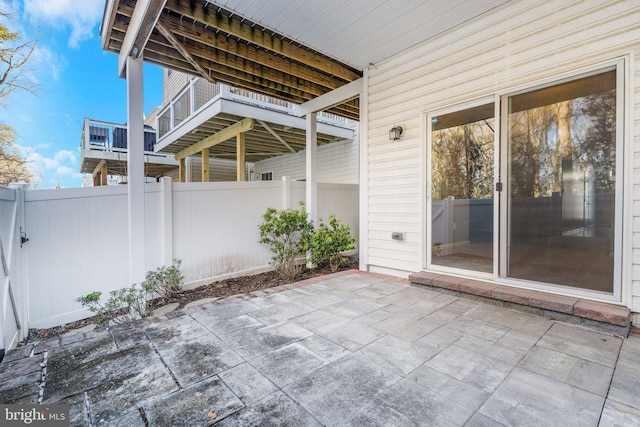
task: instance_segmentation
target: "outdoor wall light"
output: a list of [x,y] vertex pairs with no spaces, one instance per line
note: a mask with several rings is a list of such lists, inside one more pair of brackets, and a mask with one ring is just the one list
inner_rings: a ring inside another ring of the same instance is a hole
[[400,126],[394,126],[390,129],[389,134],[389,140],[393,140],[392,141],[400,139],[400,137],[403,133],[403,128]]

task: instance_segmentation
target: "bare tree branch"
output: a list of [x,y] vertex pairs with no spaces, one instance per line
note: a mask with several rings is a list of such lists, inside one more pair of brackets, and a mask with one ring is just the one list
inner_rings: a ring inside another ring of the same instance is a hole
[[[35,41],[20,42],[20,33],[10,31],[5,24],[0,23],[0,106],[5,106],[7,98],[18,89],[33,93],[37,87],[37,83],[33,78],[26,66],[36,48],[38,37]],[[28,169],[28,154],[21,151],[15,143],[16,133],[12,127],[0,123],[0,186],[6,186],[13,182],[30,182],[36,186],[39,180]],[[11,14],[0,10],[0,18],[11,18]]]

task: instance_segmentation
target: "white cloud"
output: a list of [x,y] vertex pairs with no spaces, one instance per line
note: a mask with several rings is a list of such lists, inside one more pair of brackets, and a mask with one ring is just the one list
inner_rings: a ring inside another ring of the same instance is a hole
[[58,166],[56,170],[57,175],[62,176],[72,176],[76,174],[78,174],[78,172],[67,166]]
[[43,22],[55,27],[67,26],[71,27],[71,33],[68,42],[69,47],[74,48],[78,48],[81,42],[93,37],[93,29],[99,22],[101,18],[105,0],[24,0],[24,7],[26,14],[36,21]]
[[42,164],[46,170],[57,170],[65,163],[72,163],[76,161],[76,157],[74,153],[68,150],[61,150],[56,153],[53,158],[49,158],[41,157]]
[[83,175],[78,172],[79,167],[77,155],[73,151],[67,150],[61,150],[57,152],[51,157],[45,156],[32,147],[24,146],[18,146],[26,158],[30,172],[33,174],[42,185],[52,187],[59,182],[61,177],[69,177],[78,180],[78,187],[81,184]]
[[52,51],[44,45],[38,45],[34,51],[31,58],[30,58],[33,64],[39,70],[49,69],[50,75],[54,80],[58,80],[62,71],[66,68],[68,63],[65,57],[58,54]]

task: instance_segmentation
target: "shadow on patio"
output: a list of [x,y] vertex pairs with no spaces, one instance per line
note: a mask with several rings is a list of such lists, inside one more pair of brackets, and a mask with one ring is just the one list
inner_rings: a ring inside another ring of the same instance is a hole
[[9,353],[0,366],[0,400],[4,403],[69,403],[72,425],[156,426],[245,425],[536,425],[588,426],[638,424],[640,417],[640,338],[628,339],[493,306],[409,284],[406,280],[351,270],[277,288],[241,295],[116,327],[72,335],[19,348]]

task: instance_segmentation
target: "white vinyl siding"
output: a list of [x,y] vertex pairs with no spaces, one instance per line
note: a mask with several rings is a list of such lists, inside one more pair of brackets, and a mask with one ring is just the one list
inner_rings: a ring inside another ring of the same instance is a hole
[[176,71],[173,71],[169,74],[167,69],[165,69],[163,75],[163,105],[168,105],[185,87],[189,79],[188,75],[184,73]]
[[[209,163],[209,182],[236,181],[237,177],[236,164],[235,160],[229,160],[210,158]],[[200,156],[187,157],[187,172],[190,176],[186,178],[190,182],[201,182],[202,172],[202,161]]]
[[[426,150],[426,112],[479,98],[576,75],[587,69],[622,58],[631,59],[630,69],[640,70],[640,62],[635,59],[640,49],[640,4],[634,1],[615,1],[605,2],[592,0],[553,2],[523,0],[510,2],[443,34],[371,67],[368,71],[368,128],[367,157],[359,163],[366,168],[368,194],[366,203],[368,218],[367,264],[374,270],[420,271],[424,266],[424,221]],[[625,97],[634,96],[634,106],[626,101],[625,106],[634,108],[624,113],[634,121],[630,134],[625,138],[626,154],[633,154],[633,231],[628,221],[625,236],[633,232],[633,267],[623,266],[623,302],[636,311],[640,311],[640,133],[640,72],[627,76],[634,90],[625,90]],[[393,125],[402,125],[406,133],[398,141],[389,141],[388,132]],[[391,241],[391,231],[406,232],[405,241]],[[624,206],[625,214],[632,213],[631,201],[627,199]]]
[[[350,139],[319,146],[317,150],[317,181],[324,183],[335,183],[358,184],[358,144]],[[294,179],[305,179],[305,157],[306,149],[299,152],[260,161],[254,164],[254,177],[258,180],[262,173],[273,172],[272,180],[280,180],[284,175]]]

